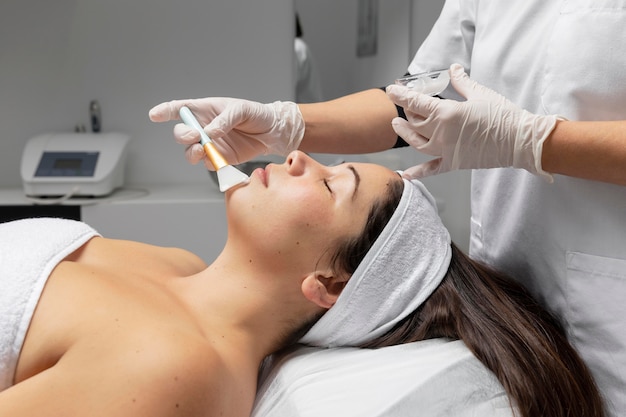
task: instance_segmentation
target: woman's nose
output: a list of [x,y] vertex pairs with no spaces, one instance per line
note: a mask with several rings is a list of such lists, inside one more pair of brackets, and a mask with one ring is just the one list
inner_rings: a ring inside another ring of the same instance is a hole
[[300,175],[304,174],[307,170],[319,164],[305,153],[296,150],[292,152],[287,156],[285,164],[287,165],[287,170],[289,174],[294,175]]

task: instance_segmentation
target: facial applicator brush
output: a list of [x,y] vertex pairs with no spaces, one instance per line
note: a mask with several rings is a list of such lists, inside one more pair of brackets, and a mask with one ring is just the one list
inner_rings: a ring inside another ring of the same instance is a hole
[[216,169],[220,191],[224,192],[236,185],[247,183],[250,177],[229,164],[217,149],[212,141],[205,132],[191,111],[186,107],[182,107],[179,112],[181,118],[186,125],[195,129],[200,133],[200,142],[208,158]]

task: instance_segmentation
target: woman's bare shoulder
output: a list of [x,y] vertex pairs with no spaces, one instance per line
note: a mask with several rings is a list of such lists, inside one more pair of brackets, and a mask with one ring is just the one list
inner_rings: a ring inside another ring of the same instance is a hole
[[216,349],[202,337],[173,338],[162,332],[148,344],[150,350],[137,357],[132,350],[126,349],[127,354],[121,368],[129,371],[121,376],[128,379],[136,387],[135,391],[142,396],[142,401],[147,412],[141,415],[163,416],[249,416],[255,394],[255,385],[242,378],[241,370],[234,368],[229,358],[224,358],[221,349]]
[[77,346],[70,351],[53,367],[22,382],[0,393],[0,415],[24,416],[31,415],[46,415],[51,409],[60,415],[121,416],[149,415],[157,417],[198,416],[238,415],[228,412],[224,399],[238,394],[227,392],[235,386],[230,380],[229,372],[218,354],[205,343],[198,343],[193,340],[172,340],[164,336],[137,344],[122,340],[106,349],[86,346]]
[[180,340],[157,340],[158,346],[151,346],[150,353],[138,359],[131,354],[125,359],[129,361],[125,367],[129,369],[136,386],[144,388],[137,391],[143,394],[142,400],[151,415],[185,415],[189,416],[220,415],[216,412],[220,407],[220,390],[228,385],[229,376],[226,367],[217,352],[206,345]]

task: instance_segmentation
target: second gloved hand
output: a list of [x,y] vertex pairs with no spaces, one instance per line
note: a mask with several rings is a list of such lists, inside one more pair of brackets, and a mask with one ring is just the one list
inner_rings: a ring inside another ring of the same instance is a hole
[[421,152],[437,158],[404,171],[404,177],[419,178],[454,170],[505,167],[513,167],[525,169],[532,173],[541,175],[551,182],[553,177],[542,169],[541,160],[543,143],[553,130],[559,118],[553,115],[547,116],[536,115],[520,108],[499,94],[471,80],[460,65],[455,64],[450,67],[451,84],[467,101],[444,100],[415,92],[405,87],[392,85],[387,88],[387,94],[394,103],[404,108],[408,120],[397,118],[391,123],[397,134]]
[[[296,103],[279,101],[266,104],[235,98],[216,97],[199,99],[176,100],[159,104],[150,110],[149,117],[153,122],[162,122],[179,119],[179,111],[182,106],[187,106],[193,113],[229,164],[238,164],[264,154],[286,155],[293,150],[297,149],[304,135],[304,121]],[[194,165],[203,159],[208,169],[214,169],[206,157],[204,151],[199,143],[200,137],[198,132],[182,123],[174,126],[174,135],[176,142],[186,145],[185,158]]]

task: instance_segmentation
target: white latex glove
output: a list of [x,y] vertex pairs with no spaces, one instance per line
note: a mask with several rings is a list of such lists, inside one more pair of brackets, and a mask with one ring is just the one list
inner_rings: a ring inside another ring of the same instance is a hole
[[[198,99],[176,100],[159,104],[150,110],[149,117],[153,122],[163,122],[179,119],[179,109],[185,105],[193,112],[197,119],[229,164],[238,164],[249,160],[259,155],[272,153],[285,156],[290,152],[298,148],[304,134],[304,121],[296,103],[278,101],[266,104],[241,99],[217,97]],[[177,142],[186,146],[185,156],[190,163],[195,164],[203,160],[208,169],[215,170],[208,160],[202,147],[199,143],[200,137],[198,132],[182,123],[178,123],[174,128],[174,137]]]
[[474,169],[504,167],[521,168],[540,175],[552,183],[552,176],[542,169],[541,162],[543,143],[554,128],[559,117],[553,115],[545,116],[533,114],[520,108],[502,96],[470,79],[461,65],[453,64],[450,68],[450,83],[468,101],[445,100],[412,91],[403,86],[392,85],[387,88],[387,94],[394,103],[404,108],[408,120],[396,117],[392,122],[393,130],[408,143],[420,151],[437,158],[405,170],[403,175],[407,178],[420,178],[459,169]]

